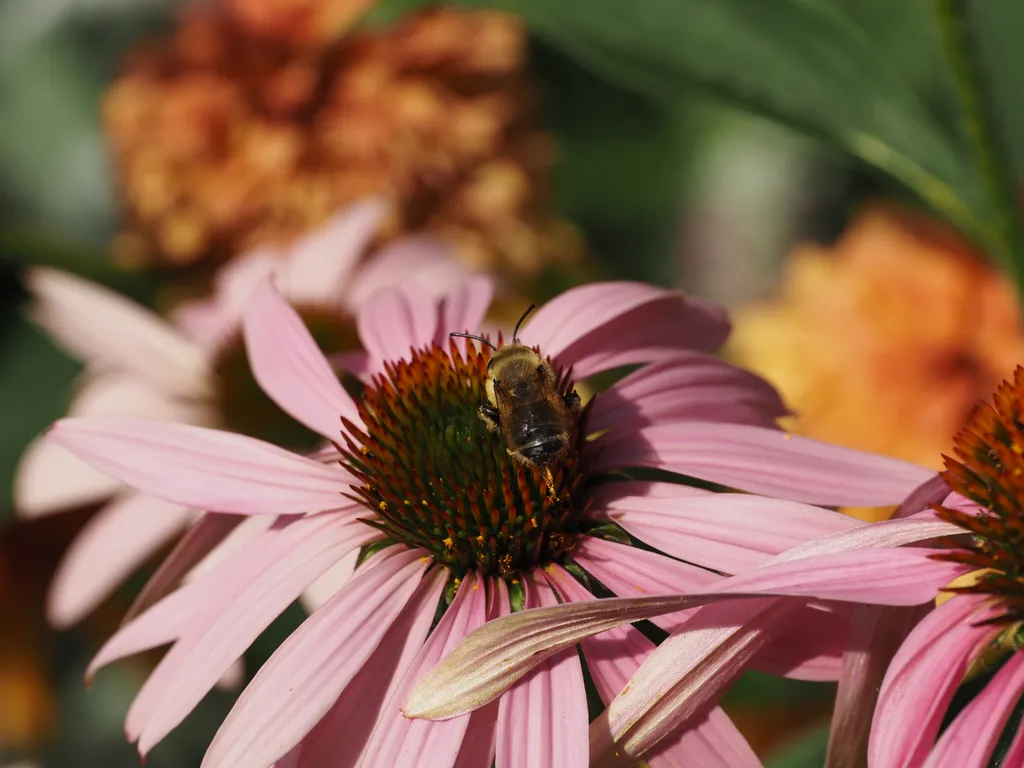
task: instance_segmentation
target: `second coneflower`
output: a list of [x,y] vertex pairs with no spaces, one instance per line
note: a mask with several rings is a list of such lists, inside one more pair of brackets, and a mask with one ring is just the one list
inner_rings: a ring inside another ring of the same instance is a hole
[[[729,332],[723,312],[673,292],[633,283],[594,284],[568,291],[535,312],[519,335],[550,364],[558,396],[572,396],[573,380],[624,366],[642,366],[596,396],[564,426],[569,448],[547,468],[527,466],[510,454],[504,436],[480,417],[487,395],[490,348],[448,338],[452,331],[476,333],[491,298],[490,283],[475,279],[440,302],[404,289],[380,294],[360,308],[358,326],[367,357],[360,365],[365,389],[355,399],[343,388],[301,321],[268,280],[256,287],[244,319],[248,353],[256,379],[284,411],[337,445],[338,454],[317,461],[238,435],[187,426],[93,419],[58,421],[49,436],[98,468],[149,493],[215,513],[278,516],[274,525],[122,628],[101,651],[93,668],[142,649],[173,644],[132,705],[125,730],[144,753],[180,722],[236,658],[304,588],[329,568],[360,551],[353,577],[282,644],[246,689],[211,744],[203,766],[429,765],[586,766],[590,753],[583,663],[603,701],[615,696],[654,645],[631,626],[582,644],[583,662],[572,647],[544,659],[535,671],[490,705],[442,722],[406,719],[401,708],[420,677],[474,629],[507,613],[589,599],[596,590],[631,596],[706,589],[726,574],[745,571],[806,538],[844,530],[855,521],[799,502],[872,505],[893,503],[924,479],[918,467],[788,436],[772,425],[783,410],[773,390],[760,380],[711,357]],[[702,711],[660,742],[651,761],[756,766],[754,754],[720,709]],[[766,668],[811,676],[836,673],[820,658],[842,650],[823,641],[784,644],[752,660]],[[764,495],[722,494],[664,482],[624,481],[622,471],[639,467],[672,472]],[[803,606],[800,632],[822,637],[835,622],[827,611]],[[686,616],[657,621],[671,632]],[[664,552],[633,546],[639,538]]]

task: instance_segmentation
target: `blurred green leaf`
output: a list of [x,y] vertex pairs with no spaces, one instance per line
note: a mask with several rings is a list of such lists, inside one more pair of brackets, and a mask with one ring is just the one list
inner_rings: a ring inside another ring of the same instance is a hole
[[814,730],[802,736],[783,749],[775,753],[765,764],[767,768],[821,768],[825,763],[829,732],[828,726]]
[[977,31],[981,39],[981,53],[986,72],[991,82],[994,98],[1001,122],[1002,136],[1010,148],[1018,177],[1024,170],[1024,90],[1021,86],[1020,74],[1024,69],[1024,47],[1020,44],[1024,33],[1024,3],[990,3],[974,1],[971,8]]
[[[930,207],[987,246],[997,242],[988,224],[989,204],[974,171],[968,150],[931,114],[888,53],[835,3],[822,0],[647,0],[640,6],[615,0],[592,0],[587,3],[560,3],[547,0],[457,0],[461,6],[487,6],[520,14],[536,34],[616,84],[663,99],[676,100],[685,84],[698,86],[733,104],[819,137],[900,181]],[[368,18],[368,23],[380,23],[425,3],[414,0],[385,0]]]

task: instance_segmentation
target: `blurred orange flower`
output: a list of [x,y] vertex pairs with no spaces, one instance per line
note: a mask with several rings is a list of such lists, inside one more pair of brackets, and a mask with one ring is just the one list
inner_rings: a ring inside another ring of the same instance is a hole
[[732,356],[773,382],[797,416],[790,421],[795,432],[853,447],[883,453],[938,469],[943,465],[939,454],[952,448],[952,438],[976,402],[984,398],[1024,359],[1024,337],[1017,297],[1010,283],[953,230],[921,213],[888,204],[873,204],[859,214],[832,248],[806,244],[796,249],[786,265],[779,298],[739,311],[731,348]]
[[165,264],[182,265],[226,259],[255,245],[284,243],[319,224],[340,207],[367,194],[385,195],[395,206],[382,240],[410,230],[428,230],[450,241],[472,266],[502,269],[513,275],[531,276],[551,259],[571,257],[580,249],[575,229],[550,214],[546,180],[553,158],[553,142],[537,126],[537,100],[525,68],[525,33],[518,19],[497,12],[436,9],[412,15],[387,32],[359,32],[327,45],[349,22],[336,20],[360,5],[332,0],[274,1],[263,5],[235,0],[226,8],[212,5],[186,8],[172,37],[137,50],[104,100],[104,122],[115,160],[128,223],[113,245],[115,256],[123,265]]

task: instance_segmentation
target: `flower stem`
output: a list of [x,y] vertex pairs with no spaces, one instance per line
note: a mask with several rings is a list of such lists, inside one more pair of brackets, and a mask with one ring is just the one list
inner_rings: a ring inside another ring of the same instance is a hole
[[981,71],[980,47],[976,30],[972,30],[966,0],[933,0],[947,58],[953,71],[964,117],[965,127],[973,146],[974,161],[991,206],[992,246],[1001,252],[993,254],[1002,261],[1024,303],[1024,237],[1011,158],[1004,145],[995,118],[995,109],[989,85]]

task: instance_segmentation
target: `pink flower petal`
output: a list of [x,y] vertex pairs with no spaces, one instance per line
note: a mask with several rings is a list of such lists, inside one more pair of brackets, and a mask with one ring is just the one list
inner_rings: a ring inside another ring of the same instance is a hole
[[[427,638],[448,576],[444,569],[435,568],[425,576],[416,593],[389,629],[378,647],[355,675],[322,719],[278,765],[291,759],[294,768],[320,768],[324,766],[356,766],[387,700],[403,678]],[[372,566],[373,558],[361,566],[360,572]]]
[[365,767],[400,765],[410,768],[447,768],[455,762],[470,720],[470,714],[440,722],[410,719],[402,715],[401,706],[414,683],[470,632],[486,621],[487,597],[486,583],[471,572],[463,580],[454,599],[432,632],[402,681],[389,696],[360,762]]
[[240,514],[295,514],[347,507],[350,503],[341,495],[346,489],[347,474],[340,467],[325,465],[291,453],[268,443],[240,435],[186,425],[98,418],[60,419],[47,434],[49,439],[70,450],[93,466],[140,490],[182,505],[210,511]]
[[134,600],[122,622],[128,622],[171,593],[180,583],[183,577],[208,555],[244,519],[236,516],[210,513],[202,516],[192,527],[163,561]]
[[776,430],[747,425],[695,421],[610,432],[597,442],[600,446],[595,469],[644,466],[663,469],[755,493],[814,504],[832,505],[875,506],[898,503],[932,474],[926,469],[901,461],[818,442]]
[[952,697],[975,656],[1000,630],[995,626],[978,624],[993,615],[984,598],[972,596],[957,596],[940,605],[918,624],[893,658],[882,685],[874,715],[868,753],[871,768],[908,768],[921,765],[931,748]]
[[428,345],[434,341],[438,326],[438,312],[435,300],[412,289],[406,290],[395,288],[380,291],[360,307],[357,319],[359,335],[367,352],[379,360],[391,360],[408,359],[412,348]]
[[[622,597],[698,592],[705,591],[722,578],[712,572],[647,551],[594,537],[581,537],[572,554],[574,560],[608,589]],[[690,612],[683,611],[664,616],[654,617],[651,621],[671,633],[687,620]]]
[[[595,508],[637,538],[675,557],[726,573],[739,573],[754,568],[766,560],[804,542],[858,525],[859,521],[839,513],[799,503],[747,494],[711,494],[695,495],[681,492],[678,497],[648,495],[646,487],[654,484],[607,484],[595,500]],[[618,485],[629,486],[619,491]],[[635,489],[638,495],[629,495]]]
[[904,518],[921,512],[929,508],[932,504],[941,503],[949,494],[949,489],[940,475],[933,475],[908,495],[892,516],[892,519]]
[[583,378],[599,371],[632,363],[652,362],[675,350],[686,349],[713,352],[723,343],[729,332],[729,323],[723,308],[688,299],[679,293],[640,283],[608,282],[579,286],[563,293],[536,311],[520,334],[522,341],[531,346],[539,346],[541,352],[565,367],[573,366],[576,378]]
[[837,606],[831,611],[820,605],[809,604],[796,609],[777,632],[773,640],[754,657],[750,667],[759,671],[795,679],[815,681],[834,681],[840,678],[851,625],[850,613],[863,606]]
[[595,399],[587,423],[588,429],[597,432],[606,429],[632,428],[678,420],[720,421],[773,427],[777,418],[786,415],[787,411],[776,392],[767,382],[751,373],[730,365],[710,355],[693,351],[678,351],[670,358],[641,368],[600,393]]
[[154,498],[135,493],[128,493],[109,503],[92,518],[74,540],[60,563],[49,591],[46,610],[48,620],[57,627],[66,627],[78,621],[105,599],[133,572],[160,549],[184,530],[191,518],[191,513],[185,508]]
[[796,601],[761,600],[751,603],[738,603],[710,606],[695,613],[686,630],[671,636],[654,651],[634,674],[625,688],[592,725],[592,760],[595,765],[610,766],[628,765],[651,751],[665,746],[679,727],[706,712],[743,671],[755,654],[771,640],[776,630],[800,604]]
[[203,768],[249,767],[269,764],[286,754],[317,724],[378,646],[420,585],[427,563],[417,550],[400,551],[360,574],[287,638],[258,673],[243,693],[217,733],[203,761]]
[[312,613],[323,605],[347,583],[355,572],[360,553],[357,549],[343,558],[308,587],[300,597],[300,602],[308,613]]
[[761,768],[761,763],[746,740],[721,707],[714,707],[706,715],[667,737],[647,755],[646,762],[653,768],[674,768],[686,766],[699,766],[703,768]]
[[362,524],[341,525],[331,514],[292,521],[266,532],[244,550],[220,564],[214,587],[222,585],[219,595],[210,593],[204,606],[144,685],[129,711],[125,726],[129,737],[138,739],[140,753],[145,754],[180,722],[215,684],[221,675],[305,588],[343,556],[375,535],[373,530]]
[[290,303],[312,306],[333,307],[349,281],[359,261],[388,213],[389,203],[385,198],[370,197],[348,205],[323,224],[295,241],[280,261],[278,269],[278,284]]
[[167,322],[147,309],[110,290],[70,274],[47,268],[35,268],[26,273],[27,285],[36,297],[31,309],[32,319],[51,335],[73,356],[98,369],[128,372],[150,382],[157,391],[193,397],[212,394],[212,373],[205,353]]
[[[570,648],[543,661],[528,675],[501,697],[498,708],[495,768],[534,768],[539,765],[554,768],[584,768],[589,765],[588,728],[588,710],[581,663],[575,649]],[[527,608],[557,605],[557,600],[549,585],[541,579],[534,579],[531,584],[524,581]]]
[[[1024,656],[1015,652],[983,689],[964,709],[943,733],[925,763],[925,768],[942,768],[955,765],[959,768],[984,768],[988,765],[1001,733],[1024,690]],[[1001,765],[1012,766],[1007,761]]]
[[253,374],[262,389],[286,412],[306,426],[330,440],[340,441],[343,416],[357,423],[360,419],[354,401],[342,387],[339,380],[296,311],[284,301],[270,280],[266,279],[254,289],[244,320],[245,343]]
[[441,301],[440,314],[435,341],[444,348],[451,332],[467,332],[479,334],[481,325],[492,300],[494,289],[493,282],[488,278],[480,276],[467,279],[450,291]]
[[358,309],[374,294],[383,289],[396,287],[403,284],[416,286],[418,291],[434,299],[440,298],[468,274],[466,268],[450,246],[429,235],[410,235],[402,238],[383,247],[356,272],[347,290],[349,307]]
[[[15,478],[14,497],[16,510],[24,517],[34,517],[78,505],[98,501],[123,488],[118,481],[94,469],[67,450],[41,436],[31,444],[22,457]],[[113,416],[194,423],[203,423],[212,419],[212,414],[201,406],[168,397],[143,380],[120,373],[85,374],[67,414],[74,416]]]
[[831,768],[859,768],[864,764],[872,718],[883,678],[895,651],[913,628],[930,610],[931,606],[912,608],[895,608],[887,606],[859,605],[853,607],[850,613],[848,647],[842,659],[842,668],[832,718],[826,763]]

